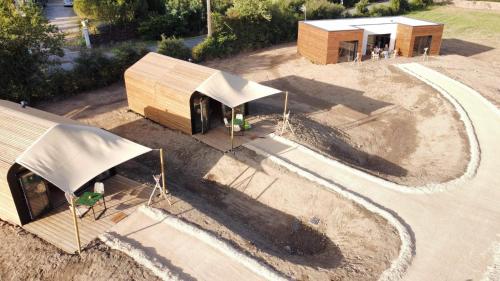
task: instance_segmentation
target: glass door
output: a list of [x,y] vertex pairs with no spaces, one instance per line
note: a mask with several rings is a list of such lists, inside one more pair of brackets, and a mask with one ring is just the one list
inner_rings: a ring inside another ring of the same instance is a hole
[[356,56],[358,44],[358,41],[342,41],[340,42],[339,51],[339,55],[338,62],[347,62],[354,61],[354,60]]
[[32,221],[37,218],[50,208],[50,202],[48,192],[48,186],[47,182],[37,175],[31,172],[26,172],[19,177],[20,184],[22,188]]
[[429,54],[429,50],[431,45],[432,37],[433,36],[416,36],[415,38],[413,52],[413,56],[418,56],[423,55],[426,50],[427,50],[427,54]]

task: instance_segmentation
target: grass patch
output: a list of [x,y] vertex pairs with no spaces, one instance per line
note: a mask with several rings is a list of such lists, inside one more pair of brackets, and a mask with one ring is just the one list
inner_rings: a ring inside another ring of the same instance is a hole
[[407,16],[417,19],[427,20],[445,24],[444,37],[450,37],[454,38],[465,37],[469,38],[474,37],[478,37],[482,38],[487,37],[496,37],[500,36],[500,12],[496,11],[481,11],[454,7],[452,6],[439,6],[435,5],[426,10],[411,12]]

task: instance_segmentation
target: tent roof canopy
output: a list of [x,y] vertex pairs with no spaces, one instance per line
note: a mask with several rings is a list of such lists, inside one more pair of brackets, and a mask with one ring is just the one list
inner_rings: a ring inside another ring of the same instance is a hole
[[214,99],[232,108],[248,102],[254,100],[266,97],[275,94],[282,93],[282,91],[250,81],[235,75],[221,71],[216,71],[200,85],[195,90]]
[[198,92],[210,97],[228,106],[233,108],[244,103],[278,93],[282,93],[282,91],[268,87],[232,74],[205,66],[178,59],[152,52],[150,52],[133,65],[126,70],[125,76],[138,77],[142,80],[147,81],[152,85],[159,85],[173,90],[172,93],[189,97],[194,93]]
[[107,170],[135,157],[151,151],[150,148],[140,145],[101,129],[93,127],[75,124],[63,124],[59,123],[50,128],[33,143],[20,155],[16,158],[16,162],[50,182],[65,192],[72,194],[86,183]]

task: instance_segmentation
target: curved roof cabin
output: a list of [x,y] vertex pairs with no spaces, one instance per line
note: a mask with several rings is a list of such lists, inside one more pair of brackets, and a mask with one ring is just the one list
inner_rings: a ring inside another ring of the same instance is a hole
[[0,99],[0,219],[5,220],[18,225],[22,225],[37,219],[59,203],[65,201],[64,193],[75,195],[97,177],[105,177],[109,170],[119,164],[152,150],[141,145],[137,144],[101,129],[84,125],[70,119]]
[[129,108],[145,117],[170,128],[179,130],[190,135],[203,131],[200,127],[199,120],[204,118],[202,112],[208,111],[212,113],[217,112],[217,118],[208,116],[207,119],[221,119],[229,109],[238,110],[239,112],[246,111],[245,104],[253,100],[283,92],[222,71],[151,52],[125,71],[125,82]]

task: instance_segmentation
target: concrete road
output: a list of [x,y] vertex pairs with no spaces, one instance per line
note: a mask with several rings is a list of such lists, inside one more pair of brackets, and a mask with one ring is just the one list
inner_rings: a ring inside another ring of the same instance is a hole
[[61,31],[65,33],[68,38],[74,37],[75,35],[79,35],[80,31],[80,21],[78,17],[75,13],[72,7],[64,7],[63,0],[49,0],[44,11],[46,17],[50,23],[58,27]]

